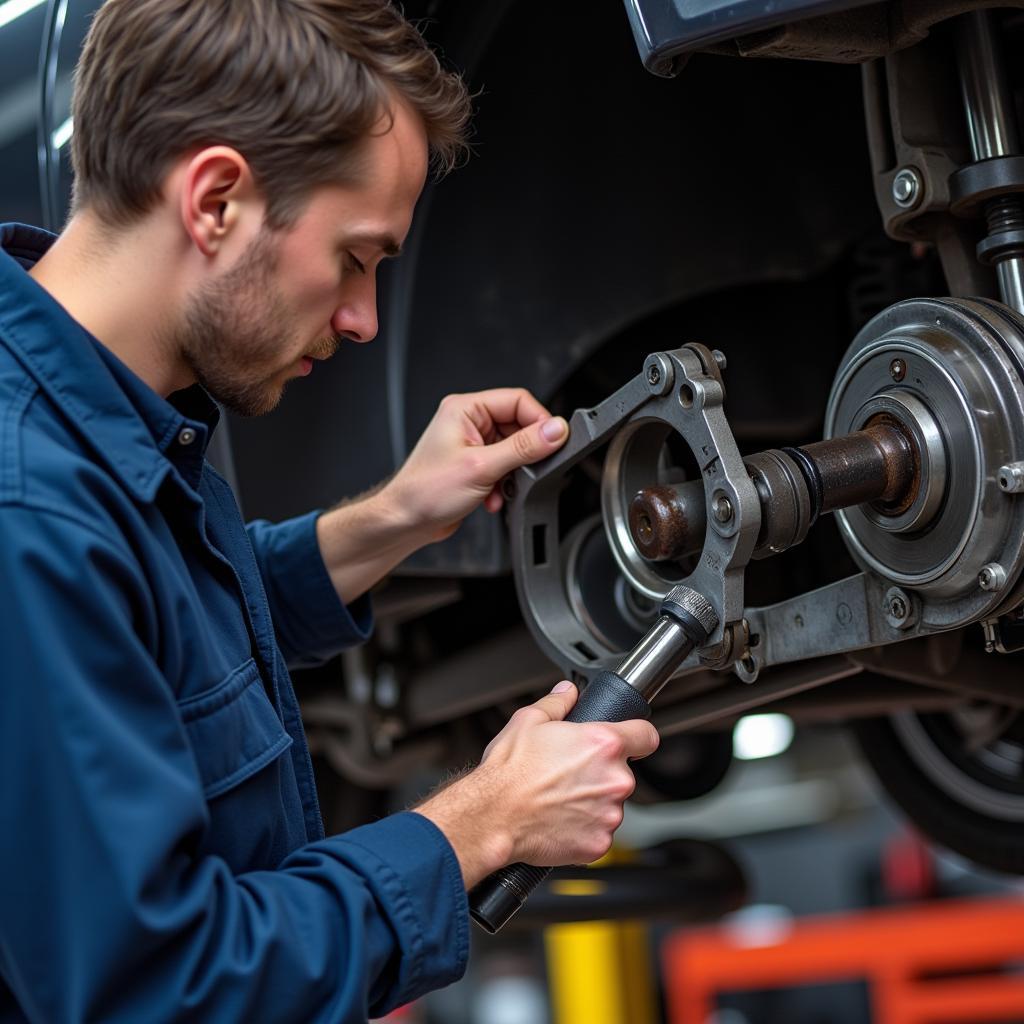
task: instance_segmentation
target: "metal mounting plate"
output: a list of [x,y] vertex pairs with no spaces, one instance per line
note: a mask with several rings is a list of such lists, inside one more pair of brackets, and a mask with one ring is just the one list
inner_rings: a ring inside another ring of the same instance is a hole
[[[687,347],[648,356],[642,372],[595,408],[577,410],[570,419],[570,437],[563,449],[544,462],[519,470],[514,477],[509,509],[513,563],[520,602],[538,645],[562,668],[584,678],[615,664],[622,652],[608,648],[579,620],[566,593],[560,546],[574,524],[560,522],[559,499],[571,471],[630,424],[663,424],[678,433],[693,453],[704,483],[706,503],[725,497],[732,508],[732,517],[723,524],[710,515],[704,547],[695,569],[684,581],[712,602],[720,623],[709,644],[721,642],[724,626],[743,617],[743,572],[751,556],[760,526],[761,512],[756,492],[746,471],[723,409],[725,393],[719,373],[706,367],[696,349]],[[673,584],[666,580],[662,594]]]

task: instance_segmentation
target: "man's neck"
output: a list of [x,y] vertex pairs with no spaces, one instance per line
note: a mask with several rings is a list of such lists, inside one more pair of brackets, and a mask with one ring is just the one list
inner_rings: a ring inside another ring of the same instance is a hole
[[172,278],[165,248],[151,231],[124,230],[111,237],[101,230],[93,215],[86,211],[73,216],[56,242],[29,273],[76,320],[162,397],[194,382],[184,364],[165,339],[173,317],[176,283]]

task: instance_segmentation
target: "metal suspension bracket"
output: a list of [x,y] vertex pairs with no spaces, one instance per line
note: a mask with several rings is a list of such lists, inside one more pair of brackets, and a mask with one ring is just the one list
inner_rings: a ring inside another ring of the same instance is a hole
[[978,9],[961,13],[949,22],[949,32],[935,34],[886,58],[863,64],[865,106],[876,197],[887,233],[897,240],[935,243],[951,294],[997,296],[1010,307],[1024,312],[1024,163],[1010,77],[1013,66],[997,11]]
[[[743,573],[755,547],[761,519],[759,498],[744,465],[724,412],[725,388],[716,356],[701,345],[686,345],[679,349],[649,355],[640,374],[594,408],[577,410],[570,419],[570,438],[551,459],[517,471],[509,507],[513,561],[520,602],[537,642],[555,663],[583,678],[610,667],[653,620],[656,604],[676,583],[684,582],[706,598],[714,608],[719,624],[708,644],[720,644],[731,625],[743,620]],[[635,614],[634,636],[616,641],[588,620],[587,610],[571,599],[563,571],[574,549],[572,532],[564,529],[559,508],[569,473],[617,436],[624,438],[608,453],[621,486],[616,495],[604,494],[605,510],[624,500],[635,479],[641,487],[657,480],[659,452],[670,436],[680,439],[698,472],[710,523],[699,556],[688,572],[675,565],[665,573],[625,554],[633,548],[624,519],[606,515],[605,536],[622,572],[621,592]],[[686,664],[698,664],[695,653]]]
[[[573,414],[567,446],[549,460],[517,472],[510,507],[513,559],[521,607],[539,646],[565,671],[587,679],[612,665],[652,625],[658,603],[671,588],[682,583],[708,598],[720,623],[705,646],[686,659],[678,675],[702,668],[732,668],[745,683],[770,666],[875,647],[996,618],[1021,603],[1024,539],[1024,321],[1005,306],[976,300],[922,299],[898,303],[872,320],[855,339],[839,367],[826,414],[825,441],[741,457],[724,413],[723,356],[696,344],[648,356],[639,375],[603,402]],[[832,512],[860,574],[767,608],[744,607],[744,572],[751,558],[769,557],[801,542],[818,516]],[[602,514],[573,522],[574,498],[600,478]]]

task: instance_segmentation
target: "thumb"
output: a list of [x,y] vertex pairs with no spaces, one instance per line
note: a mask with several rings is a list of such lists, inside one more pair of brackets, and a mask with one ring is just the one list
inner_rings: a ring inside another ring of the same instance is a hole
[[556,684],[550,693],[534,703],[532,707],[543,712],[550,721],[562,721],[572,709],[577,700],[578,694],[577,688],[570,681],[564,680]]
[[568,437],[568,424],[563,417],[551,417],[523,427],[503,440],[488,446],[487,450],[496,480],[520,467],[537,461],[554,453],[564,444]]

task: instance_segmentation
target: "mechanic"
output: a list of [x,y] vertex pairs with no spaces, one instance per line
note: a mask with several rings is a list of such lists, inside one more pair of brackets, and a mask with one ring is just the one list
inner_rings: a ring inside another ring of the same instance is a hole
[[473,769],[410,810],[341,835],[324,837],[297,705],[286,667],[319,663],[371,631],[367,590],[414,549],[448,535],[480,503],[497,512],[503,476],[558,449],[568,428],[523,389],[503,389],[446,398],[401,470],[375,492],[325,513],[244,527],[230,488],[203,458],[220,403],[244,415],[274,408],[286,383],[334,352],[341,341],[368,342],[376,334],[375,273],[382,258],[398,254],[433,158],[447,169],[462,149],[469,104],[462,83],[441,68],[416,31],[384,0],[108,0],[95,17],[77,71],[73,105],[75,190],[72,214],[60,238],[22,225],[0,226],[0,643],[3,651],[2,812],[8,835],[0,850],[0,1021],[356,1021],[461,977],[469,948],[465,889],[512,860],[554,864],[592,860],[607,849],[633,782],[626,760],[653,752],[658,737],[648,722],[579,726],[562,721],[577,696],[569,683],[516,714]]

